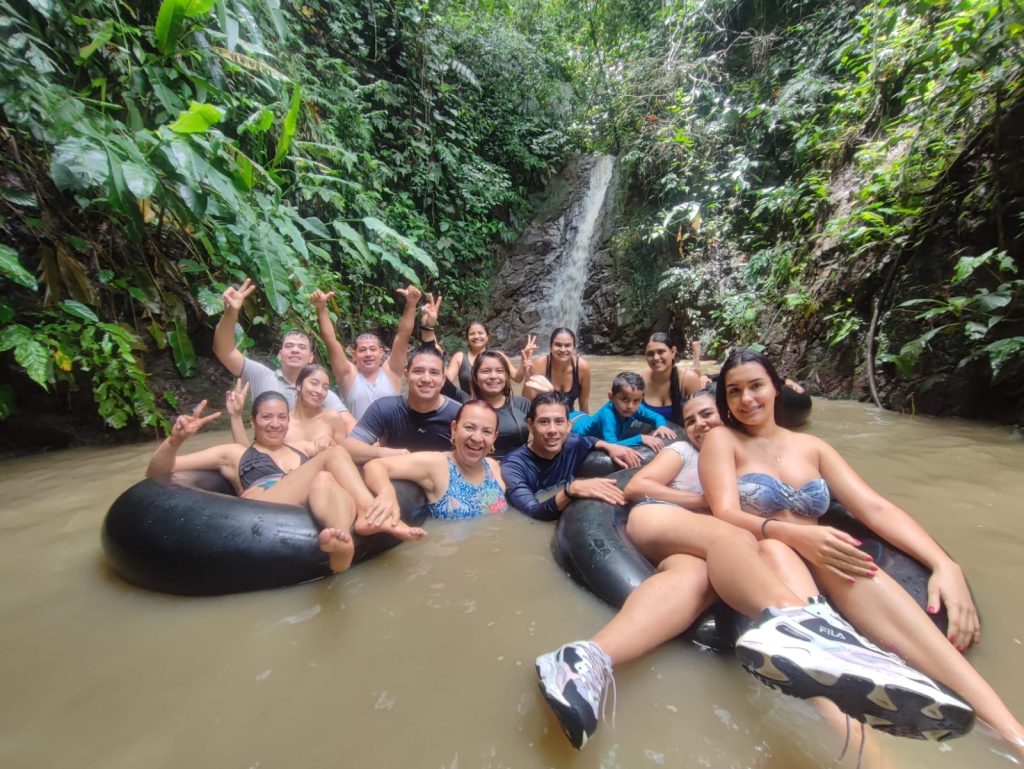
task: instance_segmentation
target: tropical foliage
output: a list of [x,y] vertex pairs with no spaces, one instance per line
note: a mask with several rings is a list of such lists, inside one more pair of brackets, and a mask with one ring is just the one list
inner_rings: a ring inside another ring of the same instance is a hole
[[[251,275],[263,289],[247,314],[252,326],[307,325],[312,318],[306,297],[314,285],[334,290],[341,325],[394,325],[393,289],[410,281],[443,292],[454,311],[480,303],[495,243],[512,237],[528,208],[527,197],[566,154],[567,86],[558,62],[515,30],[502,15],[480,20],[459,6],[433,9],[417,2],[357,3],[323,0],[283,5],[276,0],[174,0],[129,5],[88,0],[1,0],[0,5],[4,159],[0,307],[3,344],[19,370],[43,387],[90,383],[100,413],[110,426],[160,423],[158,405],[147,387],[141,352],[167,349],[184,377],[197,367],[192,337],[220,308],[219,295],[227,284]],[[14,408],[12,388],[0,389],[0,415]]]

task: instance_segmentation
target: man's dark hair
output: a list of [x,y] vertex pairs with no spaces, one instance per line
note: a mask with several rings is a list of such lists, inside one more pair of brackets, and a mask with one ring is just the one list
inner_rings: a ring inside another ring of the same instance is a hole
[[568,419],[569,409],[563,394],[558,392],[545,392],[537,395],[532,401],[527,414],[527,419],[531,421],[535,418],[537,410],[540,406],[549,405],[558,405],[564,408]]

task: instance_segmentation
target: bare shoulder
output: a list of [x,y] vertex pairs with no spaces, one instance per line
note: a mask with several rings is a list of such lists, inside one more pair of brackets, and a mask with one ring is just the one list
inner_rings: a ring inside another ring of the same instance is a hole
[[589,372],[590,368],[590,365],[588,361],[583,355],[578,355],[578,365],[581,371],[585,371]]

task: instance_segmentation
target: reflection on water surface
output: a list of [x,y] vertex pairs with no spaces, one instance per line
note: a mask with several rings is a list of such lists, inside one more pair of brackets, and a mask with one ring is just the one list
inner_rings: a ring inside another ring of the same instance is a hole
[[[612,612],[560,574],[549,553],[551,526],[516,515],[456,524],[430,521],[428,541],[399,548],[340,577],[278,591],[204,599],[185,599],[145,592],[123,583],[103,565],[98,533],[104,511],[120,491],[141,478],[152,445],[70,451],[3,462],[0,468],[5,500],[0,520],[2,686],[0,764],[6,767],[76,766],[131,769],[173,767],[415,767],[455,769],[494,767],[812,767],[832,765],[843,741],[817,721],[806,705],[763,689],[731,660],[676,642],[619,671],[615,728],[607,721],[582,754],[570,749],[537,693],[532,659],[565,641],[589,636]],[[1024,445],[1002,429],[880,412],[855,403],[817,401],[811,429],[833,443],[871,483],[919,517],[967,570],[984,616],[984,641],[970,656],[1019,714],[1024,712],[1024,617],[1014,596],[1024,554],[1019,500],[1024,496]],[[996,741],[980,732],[944,745],[882,738],[894,767],[1008,767]],[[597,358],[592,404],[600,405],[612,374],[642,359]],[[227,440],[224,434],[199,437],[195,448]],[[840,765],[855,766],[854,754]]]

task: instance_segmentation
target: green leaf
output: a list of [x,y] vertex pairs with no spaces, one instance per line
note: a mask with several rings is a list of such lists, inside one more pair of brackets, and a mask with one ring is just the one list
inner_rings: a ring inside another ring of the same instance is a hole
[[160,7],[154,31],[159,50],[166,56],[173,54],[182,35],[185,18],[193,18],[204,15],[212,9],[217,0],[164,0]]
[[130,192],[138,199],[144,199],[151,196],[156,187],[157,179],[153,172],[148,167],[132,162],[125,162],[121,167],[124,180]]
[[168,343],[167,335],[155,320],[147,328],[147,330],[157,346],[157,349],[162,350],[166,348]]
[[58,144],[51,158],[50,170],[51,178],[61,191],[82,192],[103,184],[108,180],[110,172],[106,151],[82,137],[71,137]]
[[4,244],[0,244],[0,274],[22,287],[35,291],[38,287],[35,277],[26,269],[20,263],[17,252],[12,248]]
[[429,255],[412,241],[394,230],[375,217],[364,217],[362,221],[366,226],[370,230],[386,239],[396,242],[406,254],[412,257],[427,269],[435,277],[438,273],[437,266]]
[[183,111],[179,116],[168,128],[178,134],[189,134],[204,133],[223,119],[225,113],[216,106],[205,103],[199,103],[192,101],[187,111]]
[[14,348],[14,356],[17,363],[23,367],[30,378],[46,390],[53,378],[50,363],[50,357],[45,347],[33,338],[29,338],[24,340]]
[[175,364],[182,376],[187,378],[195,375],[198,367],[195,353],[187,331],[180,323],[176,322],[173,329],[167,333],[167,340],[170,346]]
[[14,205],[25,208],[38,208],[38,203],[36,196],[32,193],[26,190],[12,188],[4,186],[0,186],[0,198]]
[[73,316],[91,323],[99,323],[99,318],[91,308],[81,302],[73,300],[60,301],[60,306],[64,311]]
[[79,55],[84,60],[88,59],[99,48],[107,43],[111,39],[114,28],[114,23],[112,19],[109,19],[103,23],[89,44],[79,49]]
[[270,129],[274,121],[274,116],[272,110],[265,108],[261,108],[247,117],[240,125],[238,129],[239,133],[264,133]]
[[[373,260],[364,237],[349,225],[342,221],[335,221],[332,225],[334,229],[341,239],[353,247],[355,251],[352,255],[361,258],[364,265],[369,266],[373,263]],[[345,249],[351,254],[353,249]]]
[[154,29],[154,35],[156,39],[158,49],[167,57],[174,52],[181,34],[185,15],[185,5],[188,0],[164,0],[160,7]]
[[1024,358],[1024,335],[1000,340],[986,346],[982,351],[988,355],[994,381],[1000,378],[1006,366],[1014,361]]
[[29,4],[39,13],[47,19],[51,18],[53,10],[53,4],[52,0],[28,0]]
[[287,244],[267,222],[260,220],[252,244],[253,256],[260,278],[259,282],[268,301],[278,315],[283,315],[288,309],[290,305],[288,298],[289,280],[289,272],[284,263],[285,258],[293,253]]
[[301,102],[301,88],[297,83],[293,89],[290,105],[284,121],[274,157],[270,165],[275,168],[287,153],[296,130],[297,123]]

